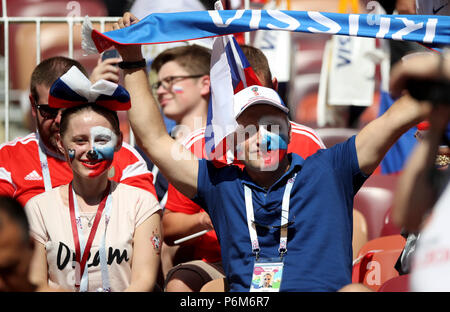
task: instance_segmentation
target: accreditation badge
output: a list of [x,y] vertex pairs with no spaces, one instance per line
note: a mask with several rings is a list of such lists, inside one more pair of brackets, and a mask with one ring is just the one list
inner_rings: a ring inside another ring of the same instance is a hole
[[282,259],[278,258],[270,258],[266,259],[261,259],[257,260],[254,264],[252,279],[250,288],[250,292],[279,292],[281,285],[284,264]]

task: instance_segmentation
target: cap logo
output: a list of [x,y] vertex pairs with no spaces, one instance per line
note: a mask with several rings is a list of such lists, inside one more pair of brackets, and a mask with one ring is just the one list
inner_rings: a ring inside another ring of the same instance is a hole
[[258,91],[258,88],[257,87],[253,87],[251,90],[253,91],[254,95],[254,96],[258,96],[260,94],[256,91]]

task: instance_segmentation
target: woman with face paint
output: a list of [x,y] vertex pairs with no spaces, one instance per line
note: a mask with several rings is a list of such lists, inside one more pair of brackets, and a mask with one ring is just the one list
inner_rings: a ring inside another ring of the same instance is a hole
[[[92,101],[88,94],[86,103],[73,103],[70,97],[61,94],[60,82],[74,89],[80,80],[71,69],[57,81],[50,91],[49,105],[54,106],[59,104],[58,99],[63,98],[69,107],[62,112],[58,146],[73,171],[73,179],[71,183],[53,189],[33,198],[26,205],[32,236],[37,241],[34,262],[31,272],[32,279],[75,291],[152,291],[155,285],[160,261],[161,229],[160,224],[160,207],[155,197],[150,193],[134,187],[112,181],[108,178],[115,152],[121,148],[122,140],[117,113],[107,108],[126,109],[128,104],[118,103],[114,97],[102,94]],[[125,90],[114,84],[118,91],[127,95]],[[91,89],[100,89],[96,82]]]

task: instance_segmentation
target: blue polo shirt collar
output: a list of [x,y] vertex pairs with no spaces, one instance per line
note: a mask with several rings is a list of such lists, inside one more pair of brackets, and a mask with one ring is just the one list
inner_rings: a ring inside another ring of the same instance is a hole
[[292,153],[290,153],[286,156],[289,157],[290,162],[290,166],[287,172],[282,175],[272,186],[270,186],[268,190],[266,190],[260,186],[255,183],[248,174],[246,170],[244,168],[242,175],[241,183],[250,186],[250,187],[259,189],[265,192],[267,191],[267,192],[271,190],[286,179],[290,178],[294,172],[299,172],[301,169],[305,160],[300,156],[296,154]]

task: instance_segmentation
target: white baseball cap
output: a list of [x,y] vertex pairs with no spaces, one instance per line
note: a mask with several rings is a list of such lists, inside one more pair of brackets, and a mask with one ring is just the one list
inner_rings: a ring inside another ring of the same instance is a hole
[[276,91],[270,88],[260,86],[256,85],[252,85],[240,91],[234,95],[234,115],[236,120],[241,114],[244,110],[251,106],[258,104],[268,104],[280,109],[287,114],[289,110],[284,104],[282,100]]

